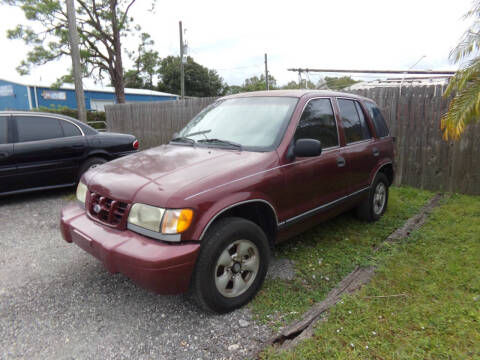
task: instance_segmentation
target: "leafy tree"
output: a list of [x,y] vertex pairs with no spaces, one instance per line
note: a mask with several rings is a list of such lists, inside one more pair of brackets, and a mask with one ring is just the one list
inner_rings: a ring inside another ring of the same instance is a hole
[[443,136],[446,141],[450,138],[455,140],[459,139],[468,124],[478,121],[480,114],[480,58],[479,54],[480,46],[480,1],[477,0],[471,10],[465,14],[464,19],[473,18],[473,23],[464,34],[459,43],[450,53],[450,60],[455,63],[469,59],[463,67],[458,70],[452,78],[444,94],[445,98],[453,94],[447,113],[442,116],[441,121],[441,128],[443,131]]
[[243,91],[241,86],[235,85],[231,85],[227,86],[226,94],[230,95],[231,94],[237,94],[242,92]]
[[[215,70],[209,69],[195,62],[193,58],[188,55],[187,61],[184,67],[185,75],[185,95],[198,97],[221,96],[225,94],[228,88],[222,79]],[[159,91],[163,91],[178,94],[180,93],[180,56],[169,56],[161,60],[159,72],[161,79],[157,87]]]
[[142,88],[154,89],[153,80],[158,72],[160,63],[159,53],[150,48],[155,44],[148,33],[141,33],[141,41],[138,46],[137,50],[129,53],[129,56],[134,62],[135,69],[129,70],[125,73],[125,87]]
[[144,80],[136,69],[132,69],[125,72],[124,77],[124,86],[127,88],[132,88],[141,89],[145,88],[145,85]]
[[[243,85],[242,86],[242,91],[245,92],[257,91],[266,90],[265,75],[261,73],[260,77],[256,76],[251,77],[245,80]],[[269,74],[269,89],[273,90],[274,89],[276,88],[276,80],[273,76]]]
[[[115,89],[116,98],[119,103],[125,102],[121,39],[131,31],[132,18],[128,16],[128,12],[136,0],[76,0],[77,5],[76,14],[80,45],[80,54],[85,76],[93,76],[103,80],[104,74],[108,74]],[[68,27],[66,7],[65,2],[61,0],[0,0],[2,4],[6,4],[20,7],[28,20],[33,21],[41,26],[42,30],[37,33],[32,27],[21,24],[7,32],[8,39],[20,39],[32,47],[25,58],[17,69],[20,74],[27,74],[33,66],[41,65],[58,59],[64,56],[70,56],[68,37]]]
[[[301,84],[300,84],[295,81],[291,81],[285,85],[282,86],[281,89],[305,89],[305,83],[303,80]],[[316,87],[316,86],[312,81],[308,80],[308,89],[315,89]]]
[[345,76],[341,77],[325,77],[325,81],[328,88],[332,90],[340,90],[359,82],[359,81],[353,79],[349,76]]

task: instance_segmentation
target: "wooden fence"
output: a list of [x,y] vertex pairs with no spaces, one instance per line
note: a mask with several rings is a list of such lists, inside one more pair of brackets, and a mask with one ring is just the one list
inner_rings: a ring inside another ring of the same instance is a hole
[[198,113],[204,108],[215,101],[216,97],[209,97],[207,98],[199,98],[176,101],[144,102],[111,105],[105,106],[107,121],[107,127],[108,131],[133,134],[139,140],[141,149],[145,149],[167,143],[171,140],[174,133],[180,130]]
[[[469,126],[461,140],[457,142],[446,142],[441,138],[440,117],[447,110],[448,100],[442,97],[442,88],[438,86],[425,86],[423,87],[403,87],[400,94],[399,88],[377,88],[353,91],[355,93],[375,100],[384,114],[392,135],[396,137],[395,150],[395,183],[438,191],[448,191],[480,195],[480,123],[473,126]],[[214,98],[201,98],[181,101],[172,101],[148,103],[137,103],[106,106],[107,126],[109,131],[121,132],[134,134],[138,138],[143,149],[169,142],[174,132],[178,131],[196,114],[216,99]]]
[[480,150],[480,124],[467,127],[465,132],[460,141],[443,141],[440,126],[441,115],[447,111],[449,100],[442,97],[442,86],[423,86],[421,87],[403,87],[400,94],[400,88],[376,88],[365,90],[357,90],[355,93],[372,99],[376,101],[385,117],[392,135],[396,137],[395,150],[395,183],[433,190],[457,192],[472,194],[480,194],[480,156],[476,155]]

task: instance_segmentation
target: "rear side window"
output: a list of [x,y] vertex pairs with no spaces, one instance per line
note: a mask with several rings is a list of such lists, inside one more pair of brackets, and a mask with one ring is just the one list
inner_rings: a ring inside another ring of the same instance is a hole
[[18,137],[18,141],[21,142],[35,141],[59,138],[63,137],[63,133],[58,119],[45,117],[29,116],[17,116],[16,119],[17,123]]
[[73,124],[67,121],[61,120],[60,121],[61,125],[63,129],[64,135],[65,137],[80,136],[81,136],[81,133],[79,129]]
[[334,147],[339,145],[337,127],[331,103],[329,99],[313,99],[306,106],[300,120],[294,137],[295,141],[301,138],[309,138],[319,140],[324,148]]
[[371,118],[373,121],[374,125],[377,135],[379,138],[388,136],[389,134],[389,130],[384,118],[377,106],[375,104],[368,102],[365,103]]
[[359,141],[370,139],[371,135],[362,110],[360,106],[357,101],[345,99],[338,99],[338,103],[342,120],[343,127],[345,132],[346,142],[347,144]]
[[0,144],[5,144],[8,142],[7,123],[7,119],[9,119],[5,116],[0,116]]

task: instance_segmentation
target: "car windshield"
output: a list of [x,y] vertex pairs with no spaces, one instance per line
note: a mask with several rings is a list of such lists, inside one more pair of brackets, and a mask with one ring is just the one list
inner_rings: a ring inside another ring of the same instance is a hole
[[296,105],[298,98],[282,97],[246,97],[229,99],[217,102],[208,107],[191,120],[182,131],[175,136],[174,142],[183,142],[188,145],[194,143],[202,145],[237,148],[255,151],[266,151],[273,150],[279,143]]

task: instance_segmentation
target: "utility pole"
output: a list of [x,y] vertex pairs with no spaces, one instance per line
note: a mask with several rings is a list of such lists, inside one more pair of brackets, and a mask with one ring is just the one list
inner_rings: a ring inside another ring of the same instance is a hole
[[269,84],[268,71],[267,54],[266,52],[265,55],[265,74],[266,88],[267,92],[269,89]]
[[80,121],[87,123],[86,109],[83,88],[81,72],[81,66],[80,61],[78,31],[77,33],[76,18],[75,11],[74,0],[66,0],[67,8],[67,13],[69,33],[69,38],[72,63],[74,78],[76,96],[78,115]]
[[183,61],[184,51],[183,34],[182,23],[183,22],[179,21],[180,42],[180,71],[181,79],[180,77],[181,85],[180,83],[181,91],[181,98],[183,101],[185,94],[184,73],[184,63]]

